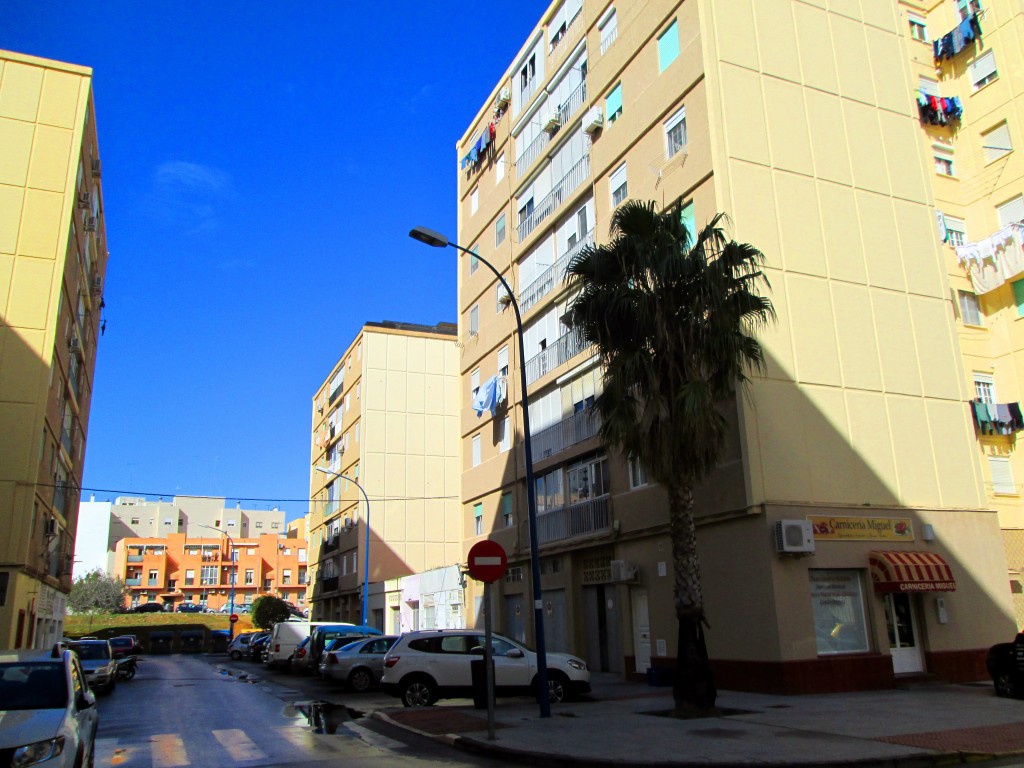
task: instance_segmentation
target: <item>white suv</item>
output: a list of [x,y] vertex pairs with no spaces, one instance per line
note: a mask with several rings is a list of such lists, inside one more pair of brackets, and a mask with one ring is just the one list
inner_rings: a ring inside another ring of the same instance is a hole
[[[385,657],[381,687],[384,692],[401,698],[406,707],[429,706],[440,698],[473,697],[471,661],[483,658],[484,632],[470,629],[451,630],[421,630],[402,634]],[[509,638],[494,634],[492,638],[496,695],[536,695],[537,655]],[[585,662],[577,657],[560,653],[548,653],[546,657],[549,688],[549,701],[557,703],[590,692],[590,675]]]

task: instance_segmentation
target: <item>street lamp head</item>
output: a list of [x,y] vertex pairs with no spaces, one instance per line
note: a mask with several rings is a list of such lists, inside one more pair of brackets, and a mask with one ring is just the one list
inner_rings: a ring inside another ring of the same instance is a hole
[[409,236],[413,239],[431,246],[443,248],[449,245],[448,237],[427,228],[418,226],[409,231]]

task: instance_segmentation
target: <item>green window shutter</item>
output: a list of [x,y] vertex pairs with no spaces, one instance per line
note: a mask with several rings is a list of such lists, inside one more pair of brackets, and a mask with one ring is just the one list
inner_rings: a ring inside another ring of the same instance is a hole
[[691,201],[683,206],[681,218],[690,236],[690,243],[692,247],[696,237],[695,214],[693,201]]
[[679,55],[679,38],[677,25],[677,21],[675,19],[668,28],[658,39],[659,73],[664,71]]
[[482,517],[482,503],[476,503],[473,508],[474,512],[474,518],[478,518]]
[[622,111],[622,100],[621,83],[618,83],[612,90],[607,97],[606,102],[606,114],[608,121],[614,121]]
[[1017,280],[1012,283],[1012,284],[1018,317],[1024,317],[1024,280]]

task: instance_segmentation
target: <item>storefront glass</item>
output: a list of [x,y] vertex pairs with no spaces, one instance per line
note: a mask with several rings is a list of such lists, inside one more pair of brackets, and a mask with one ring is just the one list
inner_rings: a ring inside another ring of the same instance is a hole
[[811,598],[814,617],[818,655],[828,655],[846,653],[861,653],[869,650],[867,627],[860,570],[834,570],[810,569],[809,574]]

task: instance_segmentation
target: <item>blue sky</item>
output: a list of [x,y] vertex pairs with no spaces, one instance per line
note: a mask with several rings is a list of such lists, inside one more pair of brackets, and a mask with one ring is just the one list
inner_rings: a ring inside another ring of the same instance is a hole
[[457,157],[454,146],[548,5],[546,0],[469,4],[460,2],[148,3],[113,0],[86,5],[50,0],[5,0],[0,7],[0,48],[93,67],[110,262],[104,291],[106,330],[99,347],[83,486],[102,500],[119,495],[222,495],[249,508],[281,507],[291,520],[307,511],[311,396],[364,322],[388,319],[429,324],[457,319],[455,253],[420,246],[406,235],[418,223],[455,237]]

